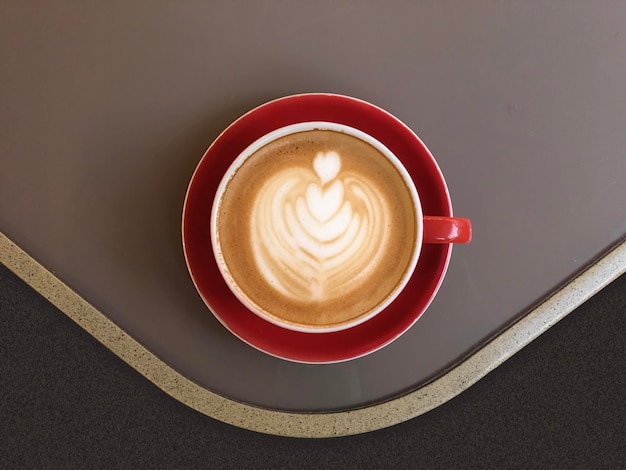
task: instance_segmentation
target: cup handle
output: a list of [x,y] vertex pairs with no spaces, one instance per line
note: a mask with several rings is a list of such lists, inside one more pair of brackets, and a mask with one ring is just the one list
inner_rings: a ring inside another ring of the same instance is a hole
[[472,228],[470,220],[466,218],[434,216],[423,216],[423,243],[432,244],[458,243],[462,244],[469,243],[472,237]]

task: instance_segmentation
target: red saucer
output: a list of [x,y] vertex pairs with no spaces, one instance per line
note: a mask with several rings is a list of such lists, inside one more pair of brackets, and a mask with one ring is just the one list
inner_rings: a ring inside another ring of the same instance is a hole
[[413,179],[420,197],[425,215],[452,216],[450,197],[443,177],[433,157],[423,143],[407,126],[385,111],[368,103],[345,96],[326,94],[306,94],[285,97],[265,104],[247,113],[228,127],[209,148],[198,165],[189,186],[183,210],[182,236],[184,253],[191,277],[202,299],[221,323],[236,336],[250,345],[266,353],[287,360],[309,363],[331,363],[353,359],[378,350],[404,333],[424,312],[436,294],[445,273],[451,253],[452,244],[423,245],[417,267],[407,286],[391,305],[367,322],[346,330],[329,333],[305,333],[285,329],[268,322],[246,309],[233,295],[220,275],[211,247],[210,232],[210,214],[215,192],[223,175],[234,159],[250,144],[265,134],[280,127],[307,121],[324,121],[345,124],[368,133],[384,144],[401,160]]

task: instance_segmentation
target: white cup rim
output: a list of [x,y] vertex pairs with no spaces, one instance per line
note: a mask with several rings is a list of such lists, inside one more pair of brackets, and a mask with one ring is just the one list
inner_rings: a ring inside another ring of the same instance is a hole
[[[423,243],[423,212],[419,196],[413,179],[400,160],[393,152],[376,138],[356,128],[343,124],[325,121],[307,121],[278,128],[264,135],[246,147],[233,161],[222,177],[216,191],[211,210],[210,223],[211,244],[218,269],[228,288],[243,305],[252,312],[267,321],[280,327],[295,331],[309,333],[329,333],[348,329],[368,321],[387,308],[400,294],[404,289],[415,271]],[[329,130],[337,132],[342,132],[355,137],[373,146],[379,151],[391,162],[401,175],[411,196],[415,213],[415,245],[407,268],[401,280],[383,302],[366,314],[357,318],[352,321],[333,326],[323,327],[305,326],[283,321],[264,311],[250,300],[240,288],[228,269],[221,249],[217,227],[218,209],[229,182],[246,160],[262,147],[278,139],[288,135],[313,130]]]

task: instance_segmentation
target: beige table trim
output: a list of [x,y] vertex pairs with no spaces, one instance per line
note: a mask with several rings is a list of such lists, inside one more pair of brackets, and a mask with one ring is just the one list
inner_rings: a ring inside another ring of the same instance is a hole
[[422,388],[393,400],[365,408],[343,412],[307,414],[273,411],[247,405],[222,397],[199,386],[175,371],[118,327],[103,314],[87,302],[0,232],[0,261],[111,351],[168,394],[192,408],[217,420],[254,431],[292,437],[331,437],[363,433],[394,425],[425,413],[458,395],[528,344],[608,284],[626,271],[626,242],[621,243],[588,269],[516,323],[450,371]]

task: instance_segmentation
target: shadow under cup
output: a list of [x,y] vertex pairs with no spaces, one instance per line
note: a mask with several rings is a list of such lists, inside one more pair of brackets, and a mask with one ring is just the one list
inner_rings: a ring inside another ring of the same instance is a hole
[[231,292],[252,312],[277,326],[306,333],[327,333],[348,329],[367,321],[385,309],[402,291],[413,274],[422,247],[424,219],[420,199],[413,180],[401,162],[386,146],[370,135],[347,125],[315,121],[286,126],[264,135],[241,152],[225,173],[217,189],[211,213],[211,241],[218,269]]

